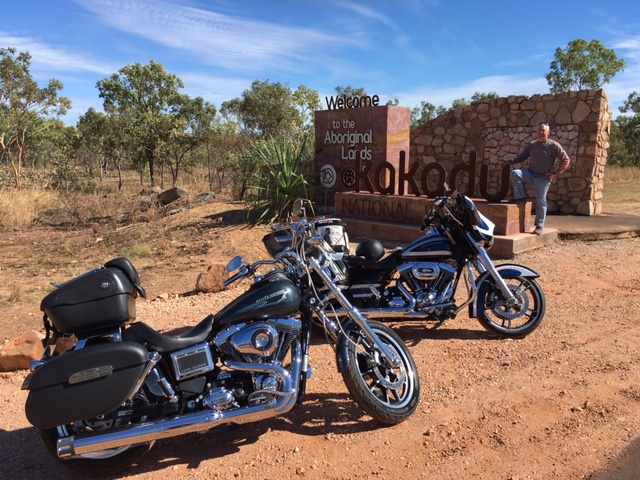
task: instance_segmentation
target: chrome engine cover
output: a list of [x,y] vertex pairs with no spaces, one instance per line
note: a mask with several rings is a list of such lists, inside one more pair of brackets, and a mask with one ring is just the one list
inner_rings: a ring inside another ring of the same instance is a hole
[[293,339],[297,337],[301,329],[301,321],[296,318],[284,318],[264,321],[241,323],[228,326],[215,337],[213,341],[220,351],[239,361],[256,361],[263,362],[275,360],[281,361],[286,354]]

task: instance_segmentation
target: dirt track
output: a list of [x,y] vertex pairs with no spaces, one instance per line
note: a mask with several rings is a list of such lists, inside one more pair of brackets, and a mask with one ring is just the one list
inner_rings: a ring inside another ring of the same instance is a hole
[[[637,477],[640,440],[640,295],[640,238],[597,242],[568,241],[523,254],[512,260],[538,271],[547,302],[547,314],[541,327],[526,339],[515,341],[492,338],[477,322],[464,315],[439,327],[425,322],[391,324],[406,341],[415,357],[422,383],[421,403],[414,417],[395,427],[381,428],[354,406],[336,370],[332,351],[317,337],[311,352],[314,375],[309,382],[307,402],[287,416],[223,432],[191,435],[159,442],[140,464],[121,476],[136,479],[175,478],[274,479],[294,477],[344,479],[352,478],[525,479],[620,479]],[[190,235],[183,227],[184,238],[159,244],[157,256],[136,261],[151,300],[138,304],[138,318],[166,332],[194,323],[232,298],[235,292],[174,298],[172,293],[183,293],[194,287],[196,276],[214,259],[221,261],[239,252],[254,260],[261,256],[260,233],[232,227]],[[26,372],[0,373],[0,474],[5,478],[46,479],[77,478],[50,458],[41,443],[37,431],[29,426],[22,411],[26,394],[19,389]],[[41,252],[25,239],[0,234],[0,267],[8,292],[32,283],[33,292],[17,304],[6,305],[6,314],[0,324],[7,336],[26,328],[39,328],[38,303],[49,281],[68,280],[68,266],[51,264],[52,252]],[[107,259],[108,252],[77,250],[78,270]],[[61,236],[50,240],[52,246],[71,241]],[[611,475],[620,467],[634,476]],[[156,298],[160,293],[170,293],[169,301]],[[162,239],[164,229],[156,229],[153,234]]]

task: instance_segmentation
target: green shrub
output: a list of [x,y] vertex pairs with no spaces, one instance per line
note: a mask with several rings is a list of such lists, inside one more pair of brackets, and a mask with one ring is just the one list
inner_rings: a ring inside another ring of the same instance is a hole
[[314,160],[305,147],[306,139],[296,143],[289,137],[278,139],[273,139],[255,144],[254,152],[261,165],[260,174],[253,176],[249,199],[250,201],[249,214],[256,212],[261,213],[256,223],[268,223],[286,220],[293,202],[298,198],[310,199],[313,189],[313,174]]

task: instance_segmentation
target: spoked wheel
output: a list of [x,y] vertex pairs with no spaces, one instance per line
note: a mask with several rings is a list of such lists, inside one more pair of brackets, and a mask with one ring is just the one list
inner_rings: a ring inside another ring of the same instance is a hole
[[505,282],[517,301],[511,304],[505,299],[500,289],[491,281],[484,281],[478,291],[478,320],[487,330],[505,338],[523,338],[535,330],[541,323],[545,314],[546,302],[543,292],[535,279],[517,276],[512,278],[504,278]]
[[354,399],[363,410],[379,422],[390,425],[399,423],[407,419],[417,408],[420,392],[419,379],[414,361],[406,345],[398,335],[388,327],[378,322],[370,321],[368,323],[378,337],[394,355],[398,356],[401,360],[400,367],[389,369],[379,354],[356,329],[350,333],[348,346],[349,356],[349,364],[343,375],[346,386]]

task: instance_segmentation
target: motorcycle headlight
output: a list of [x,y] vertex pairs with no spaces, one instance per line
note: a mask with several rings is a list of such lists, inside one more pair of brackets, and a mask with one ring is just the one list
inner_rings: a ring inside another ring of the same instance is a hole
[[491,248],[494,242],[494,236],[488,235],[481,232],[477,230],[473,230],[472,237],[475,241],[475,245],[480,248],[484,248],[487,250]]

